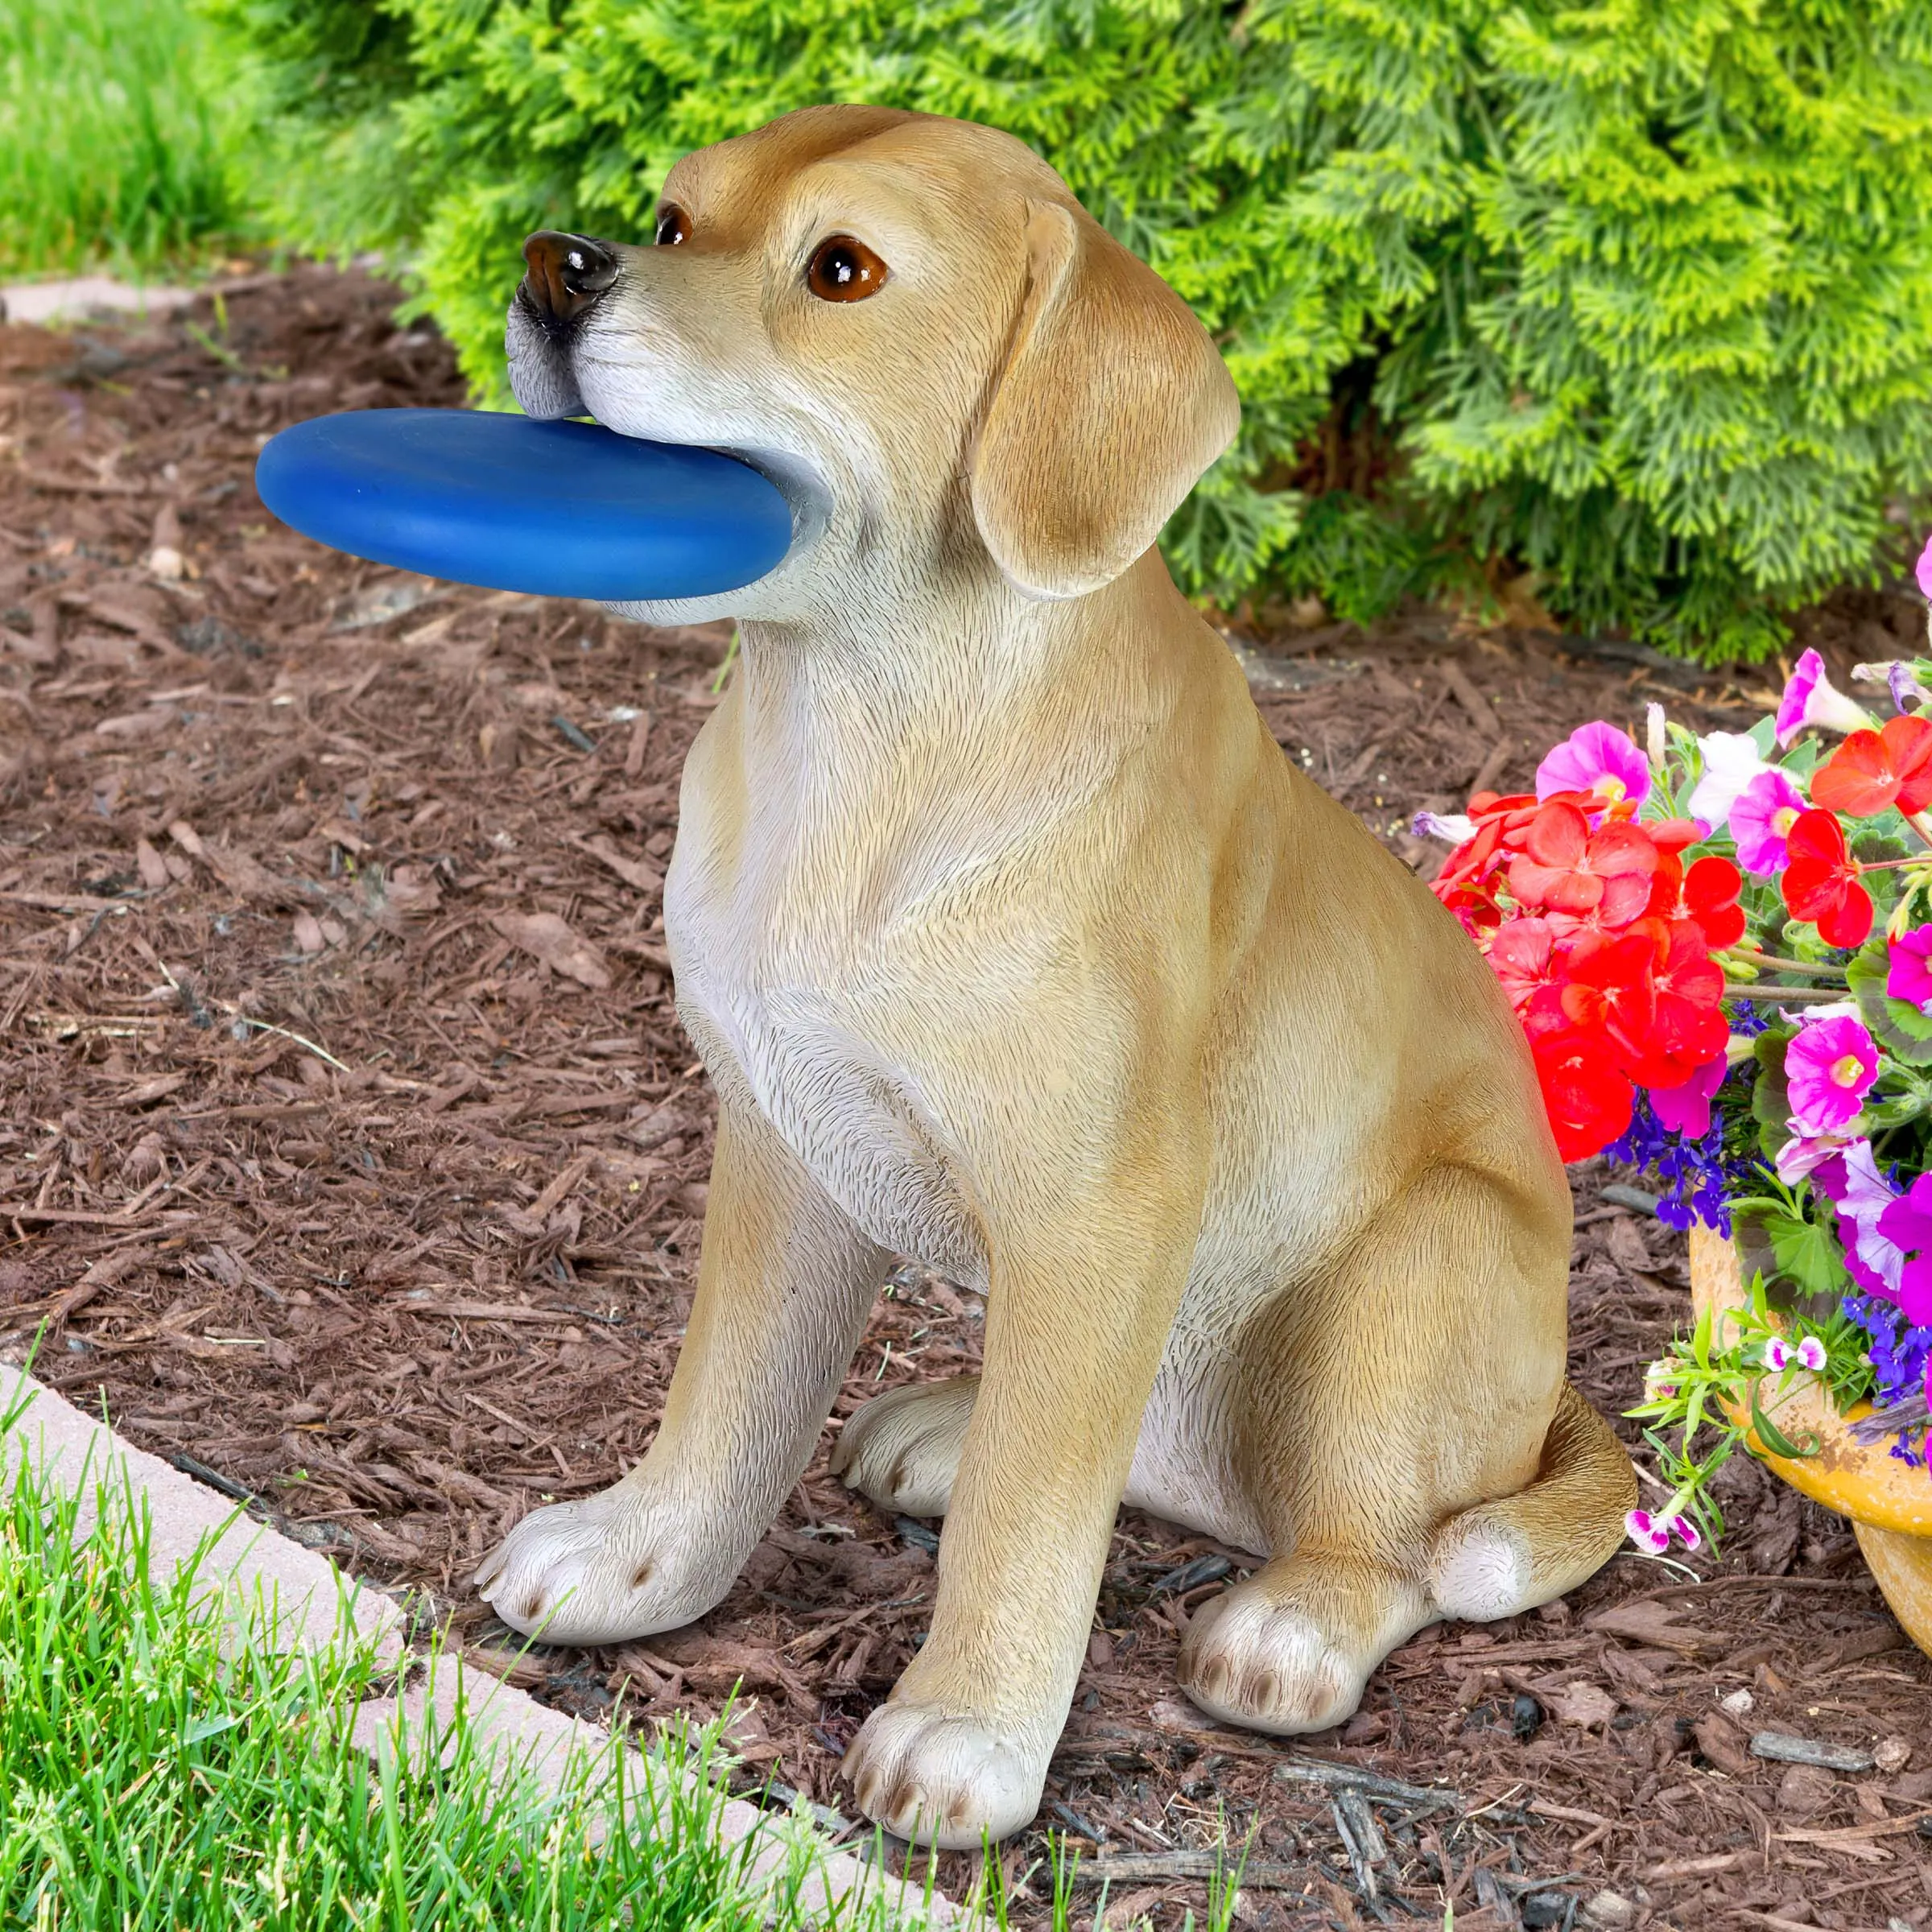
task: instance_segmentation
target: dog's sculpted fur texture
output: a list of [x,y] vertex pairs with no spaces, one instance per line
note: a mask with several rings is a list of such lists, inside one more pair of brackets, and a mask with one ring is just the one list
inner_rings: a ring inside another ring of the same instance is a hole
[[[1235,430],[1239,410],[1220,356],[1183,303],[1084,213],[1057,175],[1016,140],[984,127],[879,109],[810,109],[679,162],[663,188],[684,239],[606,250],[617,270],[567,318],[525,286],[510,318],[513,383],[531,415],[588,413],[621,432],[739,452],[787,491],[799,535],[774,574],[730,598],[633,607],[654,622],[740,617],[739,669],[689,754],[664,911],[681,1014],[717,1087],[720,1119],[695,1304],[659,1431],[644,1461],[601,1496],[537,1510],[518,1524],[477,1579],[506,1622],[567,1643],[618,1640],[685,1624],[720,1600],[807,1464],[894,1251],[986,1294],[983,1374],[892,1391],[847,1423],[832,1467],[883,1509],[945,1517],[931,1636],[844,1761],[862,1808],[892,1831],[965,1847],[1029,1822],[1077,1679],[1115,1511],[1122,1498],[1267,1559],[1192,1619],[1179,1658],[1183,1686],[1213,1717],[1288,1734],[1344,1719],[1387,1651],[1435,1617],[1502,1617],[1559,1596],[1608,1556],[1635,1485],[1614,1437],[1563,1379],[1571,1201],[1520,1033],[1486,965],[1426,889],[1280,753],[1226,646],[1174,588],[1153,539]],[[821,300],[805,267],[832,235],[857,237],[890,270],[864,300]]]

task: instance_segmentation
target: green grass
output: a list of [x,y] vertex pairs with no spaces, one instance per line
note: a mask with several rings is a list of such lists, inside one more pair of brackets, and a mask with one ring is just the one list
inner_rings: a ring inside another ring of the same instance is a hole
[[[6,1932],[915,1932],[924,1914],[894,1907],[876,1890],[828,1921],[815,1877],[823,1850],[800,1816],[770,1821],[791,1855],[776,1878],[749,1873],[750,1845],[723,1842],[720,1728],[674,1730],[646,1757],[621,1737],[575,1754],[554,1786],[478,1736],[461,1704],[445,1727],[392,1725],[374,1761],[350,1736],[357,1706],[394,1687],[346,1616],[331,1648],[279,1652],[275,1604],[242,1604],[191,1565],[159,1587],[149,1579],[146,1500],[111,1482],[54,1484],[24,1458],[19,1406],[0,1417],[0,1926]],[[1069,1932],[1082,1918],[1071,1862],[1056,1843],[1050,1869],[1020,1875],[1046,1893],[1051,1932]],[[1010,1917],[997,1860],[989,1856],[960,1921],[965,1932],[1008,1932]],[[1203,1932],[1228,1932],[1241,1863],[1210,1889]],[[1084,1893],[1096,1929],[1106,1907],[1105,1890]]]
[[229,152],[242,121],[228,112],[235,76],[219,77],[212,37],[184,0],[0,0],[0,275],[22,277],[103,266],[130,274],[152,274],[190,262],[240,225]]
[[[797,1926],[812,1855],[799,1828],[776,1821],[795,1840],[790,1868],[774,1896],[745,1872],[745,1851],[720,1843],[712,1735],[674,1738],[651,1760],[618,1742],[573,1758],[560,1789],[547,1794],[524,1767],[479,1742],[463,1710],[440,1737],[393,1732],[375,1763],[350,1740],[350,1715],[359,1700],[385,1688],[368,1647],[348,1638],[324,1653],[290,1655],[222,1640],[219,1594],[190,1571],[159,1589],[146,1579],[146,1513],[127,1496],[99,1484],[87,1513],[29,1470],[0,1509],[0,1926],[43,1932],[200,1932],[209,1927],[430,1932],[442,1929],[741,1932]],[[846,1932],[886,1932],[893,1920],[877,1897],[846,1919]],[[0,1418],[0,1480],[19,1445]],[[258,1633],[273,1612],[254,1605]]]

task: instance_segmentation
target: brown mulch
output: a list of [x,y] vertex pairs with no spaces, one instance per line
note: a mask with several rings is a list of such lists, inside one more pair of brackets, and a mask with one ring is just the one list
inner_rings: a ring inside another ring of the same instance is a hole
[[[251,460],[267,433],[325,409],[459,400],[448,353],[431,331],[391,323],[392,292],[361,278],[312,269],[244,279],[163,328],[0,331],[0,1329],[10,1360],[49,1321],[39,1371],[75,1400],[381,1583],[424,1591],[471,1649],[573,1711],[714,1714],[741,1678],[745,1765],[850,1817],[837,1757],[910,1657],[930,1614],[931,1526],[882,1520],[814,1467],[725,1604],[692,1629],[609,1650],[515,1652],[466,1587],[473,1563],[526,1508],[602,1487],[644,1451],[679,1344],[704,1206],[712,1099],[674,1014],[658,901],[683,755],[713,696],[724,631],[645,632],[583,605],[448,588],[325,552],[275,524],[253,493]],[[1253,1839],[1239,1921],[1261,1926],[1456,1925],[1919,1926],[1932,1914],[1932,1711],[1926,1659],[1902,1643],[1842,1525],[1749,1466],[1726,1479],[1731,1536],[1703,1587],[1626,1554],[1567,1602],[1495,1627],[1432,1629],[1393,1657],[1344,1731],[1290,1747],[1206,1725],[1174,1687],[1179,1633],[1241,1557],[1137,1514],[1122,1515],[1084,1678],[1041,1822],[1121,1867],[1110,1919],[1202,1909],[1199,1852]],[[1625,646],[1469,627],[1429,612],[1368,633],[1332,625],[1261,634],[1253,675],[1277,737],[1413,863],[1409,812],[1528,778],[1540,748],[1589,716],[1633,721],[1653,696],[1699,727],[1742,724],[1776,673],[1701,674]],[[1575,1374],[1607,1414],[1624,1409],[1685,1306],[1682,1239],[1600,1191],[1603,1170],[1580,1170],[1572,1311]],[[980,1302],[908,1265],[883,1296],[836,1413],[900,1381],[977,1361]],[[1914,605],[1860,593],[1806,620],[1839,671],[1917,638]],[[1750,1756],[1761,1728],[1864,1747],[1892,1740],[1883,1772],[1839,1776]],[[1278,1772],[1307,1754],[1455,1795],[1428,1807],[1370,1789],[1368,1808]],[[1044,1847],[1037,1830],[1006,1849],[1015,1886]],[[1042,1918],[1039,1876],[1013,1896],[1020,1923]]]

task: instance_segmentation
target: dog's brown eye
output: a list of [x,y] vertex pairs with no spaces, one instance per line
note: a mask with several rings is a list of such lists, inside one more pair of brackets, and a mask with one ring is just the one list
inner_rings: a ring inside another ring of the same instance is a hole
[[691,231],[690,220],[685,212],[677,205],[667,204],[658,213],[654,237],[657,246],[675,246],[687,241]]
[[807,268],[807,284],[813,294],[824,300],[849,303],[862,299],[877,291],[888,279],[887,266],[872,250],[851,236],[836,235],[819,244]]

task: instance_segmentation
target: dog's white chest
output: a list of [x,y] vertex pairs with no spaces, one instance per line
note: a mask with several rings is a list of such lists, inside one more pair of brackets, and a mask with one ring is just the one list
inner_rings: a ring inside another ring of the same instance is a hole
[[728,894],[710,890],[675,857],[664,890],[667,936],[675,965],[679,1011],[721,1093],[758,1108],[828,1192],[873,1239],[965,1283],[984,1283],[987,1269],[938,1120],[915,1080],[868,1039],[858,1001],[841,988],[830,964],[814,970],[811,948],[775,944],[770,913],[748,886]]

